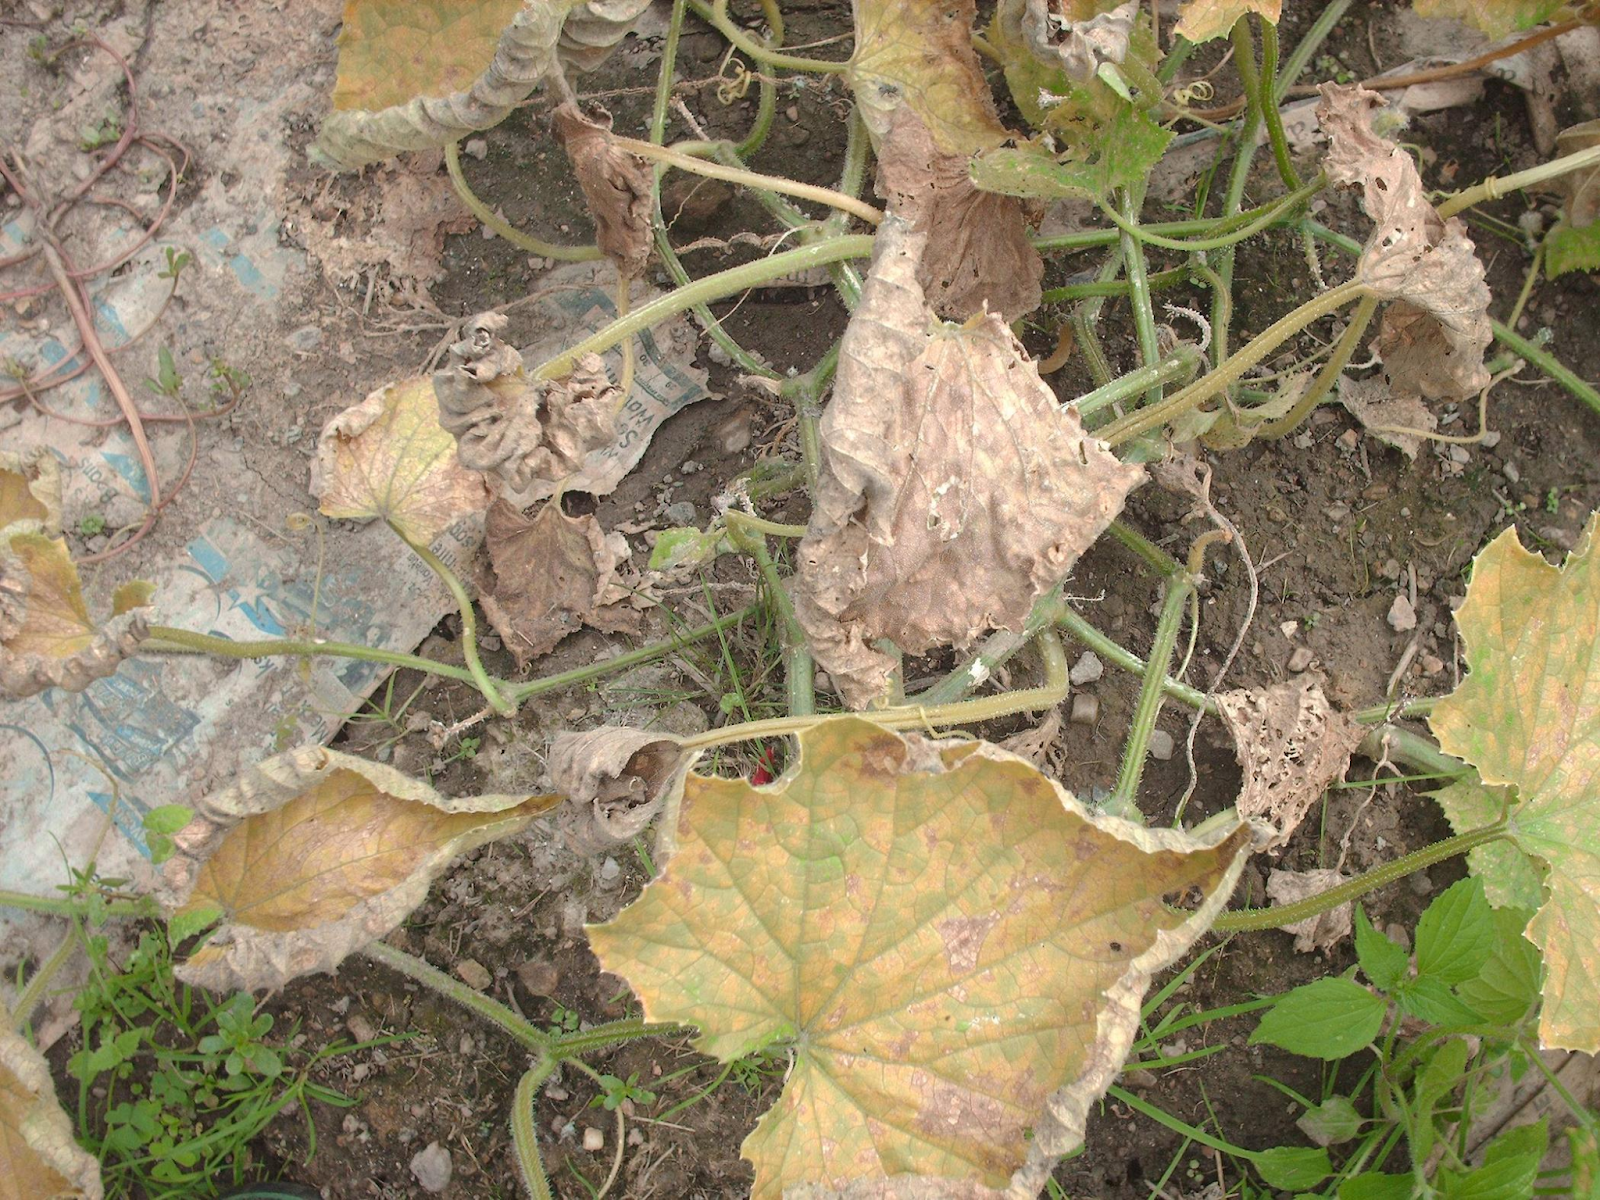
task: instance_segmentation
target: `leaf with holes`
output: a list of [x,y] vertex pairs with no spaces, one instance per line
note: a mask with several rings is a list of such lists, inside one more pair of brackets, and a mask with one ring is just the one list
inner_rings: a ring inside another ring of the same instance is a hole
[[427,544],[460,517],[486,510],[492,496],[483,476],[460,465],[455,440],[441,425],[433,384],[425,379],[412,379],[384,386],[332,418],[322,429],[312,467],[310,491],[319,501],[319,511],[330,517],[358,519],[383,518],[410,541]]
[[178,969],[185,981],[217,989],[276,987],[302,974],[334,968],[342,959],[396,927],[424,898],[431,880],[462,852],[518,831],[560,802],[556,796],[484,795],[451,799],[389,767],[318,747],[301,747],[246,769],[234,784],[196,804],[195,818],[175,836],[176,854],[164,865],[163,900],[169,912],[191,924],[205,924],[204,916],[220,918],[222,927]]
[[1595,544],[1600,515],[1591,516],[1578,546],[1560,569],[1522,547],[1513,528],[1501,534],[1475,558],[1467,596],[1456,615],[1470,672],[1454,692],[1437,703],[1429,721],[1443,748],[1475,765],[1485,785],[1517,789],[1507,820],[1507,833],[1515,848],[1544,867],[1543,894],[1526,934],[1542,951],[1546,968],[1539,1036],[1544,1045],[1593,1053],[1600,1048],[1600,843],[1594,832],[1600,820],[1600,557]]
[[1231,893],[1251,840],[1238,824],[1202,839],[1093,814],[1031,765],[987,743],[896,734],[858,717],[822,720],[799,735],[798,759],[770,786],[689,774],[673,821],[677,848],[661,876],[617,919],[589,930],[602,966],[630,981],[649,1020],[698,1023],[698,1048],[726,1062],[778,1042],[792,1044],[794,1061],[782,1095],[742,1146],[757,1171],[752,1195],[763,1200],[787,1194],[885,1194],[914,1175],[924,1194],[963,1195],[1008,1184],[1037,1191],[1055,1158],[1081,1142],[1086,1111],[1109,1085],[1131,1045],[1146,984],[1205,929]]

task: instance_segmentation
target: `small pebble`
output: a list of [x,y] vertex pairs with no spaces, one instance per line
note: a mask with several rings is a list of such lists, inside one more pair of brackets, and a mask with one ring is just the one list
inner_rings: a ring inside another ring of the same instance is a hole
[[1480,443],[1483,448],[1491,450],[1498,446],[1502,437],[1501,431],[1488,431],[1483,435]]
[[412,1173],[422,1188],[429,1193],[441,1193],[449,1186],[452,1175],[452,1163],[449,1151],[435,1142],[430,1142],[425,1148],[412,1157],[409,1164]]
[[1303,672],[1310,666],[1313,660],[1313,654],[1310,648],[1302,646],[1295,649],[1288,660],[1287,669],[1293,673]]
[[369,1019],[358,1013],[349,1017],[346,1023],[346,1027],[357,1042],[366,1042],[376,1039],[378,1032]]
[[694,504],[689,501],[679,501],[667,506],[663,514],[668,521],[677,526],[692,526],[697,524],[697,514]]
[[564,1101],[570,1098],[570,1094],[567,1089],[555,1084],[551,1084],[546,1087],[544,1091],[545,1096],[555,1102],[559,1102]]
[[607,885],[615,883],[621,875],[621,867],[615,858],[608,856],[603,862],[598,873],[601,883]]
[[480,991],[487,989],[492,982],[492,977],[489,971],[474,959],[468,958],[461,960],[455,964],[455,972],[468,986]]
[[1419,871],[1410,876],[1409,881],[1410,890],[1416,895],[1420,897],[1429,895],[1434,890],[1434,884],[1425,871]]
[[1445,669],[1445,663],[1437,655],[1430,653],[1423,653],[1418,660],[1424,674],[1431,676],[1440,674]]
[[1092,651],[1083,653],[1070,669],[1069,674],[1070,683],[1075,686],[1081,686],[1098,681],[1104,675],[1104,665],[1098,656]]
[[486,140],[482,138],[473,138],[466,141],[463,148],[468,155],[479,161],[486,159],[488,152],[488,148]]
[[1338,445],[1343,451],[1352,452],[1356,450],[1360,437],[1354,429],[1344,431],[1337,440]]
[[725,367],[732,366],[732,359],[728,353],[719,343],[711,341],[707,349],[707,356],[714,365]]
[[1149,754],[1152,758],[1162,761],[1169,761],[1173,756],[1175,745],[1172,735],[1164,730],[1157,729],[1152,732],[1148,745]]
[[594,1127],[586,1127],[583,1133],[582,1146],[586,1151],[597,1152],[604,1149],[605,1143],[605,1135],[601,1129]]
[[1096,696],[1086,693],[1074,694],[1070,715],[1071,723],[1083,725],[1092,725],[1098,720],[1099,701]]
[[1406,595],[1398,593],[1392,603],[1386,618],[1391,628],[1398,632],[1406,632],[1416,628],[1417,622],[1415,610]]

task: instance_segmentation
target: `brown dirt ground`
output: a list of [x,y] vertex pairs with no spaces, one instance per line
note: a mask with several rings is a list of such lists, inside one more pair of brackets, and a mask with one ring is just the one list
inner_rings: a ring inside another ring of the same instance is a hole
[[[1323,408],[1302,438],[1213,457],[1216,502],[1237,522],[1261,569],[1261,607],[1230,681],[1235,687],[1279,681],[1294,647],[1309,646],[1339,705],[1374,704],[1412,635],[1393,632],[1384,619],[1397,587],[1384,565],[1416,570],[1419,652],[1445,664],[1431,675],[1414,665],[1399,686],[1409,696],[1447,692],[1460,666],[1449,614],[1474,551],[1510,522],[1530,546],[1567,549],[1586,514],[1600,503],[1600,419],[1555,386],[1510,384],[1496,389],[1490,417],[1502,440],[1458,466],[1428,447],[1412,462],[1369,438],[1342,439],[1355,424],[1338,409]],[[415,1038],[347,1060],[324,1080],[360,1097],[349,1111],[313,1106],[319,1150],[307,1164],[304,1122],[280,1119],[258,1141],[264,1163],[319,1186],[327,1200],[423,1196],[406,1164],[434,1140],[452,1151],[456,1200],[518,1195],[506,1117],[526,1056],[508,1039],[385,969],[355,958],[333,976],[298,981],[272,1000],[271,1011],[300,1021],[311,1044],[368,1029]],[[643,886],[644,866],[632,852],[584,859],[536,830],[460,860],[392,941],[447,970],[471,957],[493,973],[492,991],[543,1025],[566,1009],[593,1023],[634,1011],[625,987],[598,971],[580,926],[611,916]],[[715,689],[731,687],[714,646],[616,680],[548,697],[511,725],[486,727],[474,757],[437,753],[420,737],[359,720],[346,728],[345,749],[384,754],[449,794],[513,788],[537,776],[539,751],[550,730],[624,719],[689,729],[720,720]],[[748,1090],[732,1080],[664,1123],[650,1117],[704,1089],[717,1072],[682,1041],[643,1041],[593,1061],[599,1070],[659,1087],[659,1104],[635,1111],[617,1194],[633,1198],[744,1196],[751,1180],[738,1146],[780,1086],[771,1074]],[[596,511],[607,526],[669,498],[692,500],[704,519],[709,496],[757,455],[784,451],[788,414],[713,366],[714,398],[663,426],[643,463]],[[1163,1072],[1143,1094],[1186,1121],[1204,1123],[1212,1104],[1224,1135],[1249,1148],[1301,1143],[1288,1101],[1254,1077],[1267,1074],[1305,1092],[1319,1088],[1318,1065],[1245,1043],[1246,1017],[1193,1030],[1188,1045],[1227,1045],[1204,1069]],[[487,135],[488,158],[465,163],[473,185],[515,224],[579,241],[588,221],[535,104]],[[1427,797],[1395,786],[1361,808],[1364,791],[1336,791],[1280,857],[1284,866],[1330,864],[1353,826],[1346,866],[1358,870],[1446,835],[1445,821]],[[1520,94],[1494,83],[1478,105],[1421,118],[1408,136],[1434,153],[1427,182],[1466,181],[1538,162]],[[1056,1174],[1067,1196],[1144,1197],[1181,1147],[1177,1136],[1111,1103],[1092,1115],[1086,1149]],[[548,1086],[537,1107],[546,1162],[559,1195],[581,1196],[608,1171],[616,1131],[587,1080],[570,1072]],[[1174,1000],[1197,1009],[1282,990],[1351,963],[1348,946],[1324,958],[1295,954],[1286,934],[1241,937],[1210,958]],[[447,318],[466,315],[538,287],[526,254],[475,231],[449,237],[432,300]],[[838,84],[782,94],[774,134],[755,167],[831,184],[842,145]],[[1100,627],[1142,654],[1152,633],[1155,583],[1123,550],[1104,543],[1085,557],[1068,589]],[[843,329],[843,309],[831,298],[802,305],[720,304],[737,338],[783,367],[806,368]],[[1275,233],[1246,244],[1237,265],[1236,345],[1305,295],[1306,265],[1297,241]],[[1137,681],[1108,669],[1094,726],[1067,725],[1060,741],[1061,781],[1081,796],[1110,785]],[[1578,275],[1537,287],[1528,324],[1555,329],[1554,351],[1586,379],[1600,378],[1595,279]],[[1232,564],[1207,589],[1191,679],[1210,679],[1243,616],[1247,585]],[[246,442],[280,437],[289,420],[316,422],[355,395],[337,365],[311,363],[301,377],[308,401],[294,414],[263,410],[238,428]],[[1240,777],[1224,733],[1208,721],[1197,743],[1196,818],[1229,805]],[[624,58],[580,85],[604,93],[622,131],[641,129],[654,67]],[[375,344],[348,289],[339,294],[309,285],[304,319],[326,321],[328,343],[364,357]],[[1410,925],[1431,893],[1460,873],[1454,864],[1373,894],[1367,905],[1376,920]],[[727,197],[680,217],[675,240],[765,226],[753,201]],[[1500,313],[1521,285],[1528,258],[1520,244],[1476,226]],[[1129,520],[1164,545],[1186,545],[1180,501],[1147,487],[1130,503]],[[1328,48],[1354,73],[1372,70],[1367,22],[1381,33],[1388,9],[1356,7]],[[1181,752],[1147,772],[1140,806],[1155,822],[1167,815],[1189,781]],[[754,631],[730,640],[751,697],[782,695]],[[687,99],[712,133],[738,133],[749,123],[753,99],[722,107],[705,88]],[[403,330],[408,316],[389,310],[385,359],[421,361],[441,329]],[[478,707],[454,684],[424,682],[413,707],[453,721]],[[785,4],[796,43],[837,32],[838,6]],[[755,409],[753,448],[733,456],[718,450],[711,430],[742,405]],[[683,41],[683,77],[714,75],[723,45],[698,25]],[[724,559],[710,592],[723,610],[746,602],[754,590],[746,567]],[[330,205],[357,187],[305,168],[291,180],[300,201]],[[592,661],[611,639],[583,632],[538,665],[541,674]],[[1171,1182],[1197,1189],[1216,1176],[1217,1165],[1191,1148]],[[1132,339],[1111,315],[1104,330],[1114,367],[1133,365]],[[1032,317],[1028,341],[1043,353],[1053,344],[1054,314]],[[458,658],[448,619],[421,652]],[[1323,218],[1359,233],[1361,218],[1343,200]],[[1250,194],[1267,197],[1278,187],[1262,154]],[[1255,866],[1236,902],[1260,902],[1265,866]],[[1486,209],[1511,224],[1529,203],[1518,195]],[[1160,724],[1183,746],[1187,713],[1168,709]],[[692,620],[704,597],[698,585],[672,602]],[[1085,386],[1072,365],[1054,380],[1065,397]],[[605,1130],[604,1152],[582,1150],[584,1129]],[[489,652],[491,671],[514,673],[508,654]],[[714,251],[692,262],[700,272],[726,265]],[[403,698],[422,682],[402,672],[394,691]],[[310,120],[282,132],[303,145]],[[1051,268],[1062,275],[1088,264],[1087,257]],[[798,497],[782,517],[804,519]],[[1291,12],[1284,44],[1299,35]]]

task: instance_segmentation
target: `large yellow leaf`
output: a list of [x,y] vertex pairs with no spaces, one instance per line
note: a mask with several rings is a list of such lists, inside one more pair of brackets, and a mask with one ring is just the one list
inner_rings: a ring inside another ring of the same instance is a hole
[[338,43],[338,69],[331,100],[335,110],[376,110],[404,103],[418,96],[443,96],[466,90],[491,63],[501,34],[521,6],[521,0],[347,0]]
[[[1547,969],[1539,1034],[1544,1045],[1591,1052],[1600,1050],[1600,763],[1600,553],[1595,552],[1600,515],[1591,517],[1580,544],[1560,570],[1522,547],[1513,528],[1499,535],[1475,560],[1467,597],[1457,614],[1470,673],[1454,693],[1437,703],[1429,722],[1444,749],[1473,763],[1486,785],[1516,787],[1517,800],[1509,815],[1509,833],[1516,847],[1545,867],[1543,903],[1528,926],[1527,935],[1542,951]],[[1520,877],[1492,880],[1513,896],[1528,889]],[[1493,863],[1479,859],[1474,868],[1494,870]]]
[[63,539],[44,535],[38,522],[21,519],[0,531],[0,694],[25,697],[55,686],[78,692],[95,679],[111,675],[144,638],[147,629],[143,617],[133,610],[150,602],[151,585],[137,582],[120,586],[113,595],[113,616],[99,626],[90,617],[76,566]]
[[1414,0],[1415,11],[1423,17],[1453,17],[1474,25],[1491,38],[1496,39],[1558,17],[1571,7],[1565,0]]
[[674,855],[634,905],[589,935],[605,969],[623,975],[639,994],[647,1019],[697,1023],[700,1049],[725,1061],[775,1043],[788,1043],[794,1060],[782,1095],[744,1143],[759,1200],[791,1193],[885,1195],[889,1179],[928,1195],[968,1195],[1015,1180],[1016,1194],[1035,1194],[1056,1157],[1081,1142],[1084,1116],[1118,1071],[1137,1027],[1140,998],[1152,973],[1173,960],[1204,930],[1230,894],[1251,840],[1239,825],[1203,840],[1094,815],[1025,761],[985,743],[904,737],[858,717],[823,720],[800,735],[798,762],[771,787],[689,774],[677,813]]
[[461,516],[486,509],[492,495],[482,475],[459,464],[455,439],[441,427],[433,384],[428,379],[410,379],[381,388],[330,420],[321,433],[312,470],[311,488],[324,515],[341,518],[384,518],[410,540],[426,544]]
[[48,1067],[39,1052],[7,1027],[0,1027],[0,1196],[8,1200],[100,1200],[103,1194],[97,1161],[74,1143],[71,1122],[57,1103]]
[[185,979],[218,989],[271,987],[314,970],[331,970],[347,955],[394,928],[423,899],[431,880],[462,852],[520,830],[559,801],[554,796],[487,795],[450,799],[390,768],[319,747],[302,747],[247,769],[234,785],[202,801],[192,822],[175,837],[178,851],[165,867],[167,906],[188,919],[202,913],[220,918],[224,926],[179,969]]
[[22,453],[0,450],[0,531],[20,520],[38,522],[42,532],[52,537],[59,536],[61,527],[61,487],[58,461],[44,449]]
[[1178,35],[1196,43],[1227,35],[1240,18],[1252,12],[1275,24],[1279,21],[1283,0],[1190,0],[1179,9],[1179,21],[1175,31]]

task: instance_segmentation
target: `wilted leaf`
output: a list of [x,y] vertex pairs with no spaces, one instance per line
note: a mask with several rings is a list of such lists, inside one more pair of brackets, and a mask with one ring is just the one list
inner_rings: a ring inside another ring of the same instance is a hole
[[441,427],[439,408],[430,381],[418,378],[386,385],[329,420],[323,428],[312,465],[310,489],[324,515],[337,518],[383,518],[411,540],[425,545],[461,516],[486,509],[492,495],[483,476],[458,462],[455,440]]
[[1142,184],[1173,138],[1172,133],[1158,125],[1142,112],[1127,107],[1109,126],[1104,141],[1079,158],[1057,159],[1036,145],[997,148],[974,157],[970,169],[974,183],[987,191],[1044,200],[1063,198],[1106,199],[1114,189]]
[[878,192],[888,201],[890,211],[912,223],[913,232],[926,237],[916,276],[929,304],[939,316],[960,321],[987,308],[1010,322],[1036,308],[1041,299],[1042,258],[1032,244],[1021,204],[1015,198],[978,190],[972,181],[966,156],[938,152],[919,116],[908,108],[897,112],[879,152]]
[[1423,430],[1431,432],[1437,428],[1437,419],[1417,395],[1394,392],[1381,373],[1358,381],[1341,373],[1337,386],[1337,400],[1369,432],[1381,441],[1402,451],[1408,459],[1415,459],[1423,440],[1420,435],[1408,430]]
[[1600,819],[1600,553],[1595,552],[1600,515],[1591,516],[1578,547],[1560,570],[1522,547],[1513,528],[1502,533],[1475,559],[1467,596],[1456,614],[1470,672],[1458,688],[1435,705],[1429,721],[1443,749],[1472,763],[1487,786],[1515,786],[1518,799],[1508,817],[1508,833],[1518,849],[1545,865],[1545,894],[1526,934],[1542,950],[1547,971],[1539,1030],[1542,1044],[1594,1053],[1600,1045],[1600,841],[1594,834]]
[[484,313],[469,322],[464,338],[450,347],[448,364],[432,376],[443,428],[457,440],[462,464],[499,477],[516,503],[523,506],[558,493],[560,483],[581,467],[587,454],[614,439],[616,415],[624,400],[596,354],[582,355],[569,375],[557,381],[535,381],[528,378],[520,353],[497,336],[507,323],[504,314]]
[[89,615],[76,566],[63,539],[44,536],[37,521],[20,520],[0,531],[0,695],[25,698],[53,686],[79,692],[95,679],[112,675],[123,660],[135,652],[147,633],[146,618],[132,610],[148,604],[153,589],[148,583],[127,583],[114,592],[112,616],[98,627]]
[[1476,26],[1490,39],[1500,39],[1511,33],[1529,28],[1556,17],[1570,6],[1565,0],[1414,0],[1413,6],[1418,15],[1425,17],[1453,17]]
[[[1309,918],[1279,927],[1295,936],[1295,950],[1302,953],[1327,952],[1351,935],[1353,926],[1353,903],[1347,902],[1336,908]],[[1269,872],[1266,888],[1267,895],[1274,905],[1283,906],[1320,894],[1346,881],[1348,877],[1334,869],[1314,869],[1306,871],[1291,871],[1274,868]]]
[[1254,13],[1275,24],[1280,20],[1282,0],[1189,0],[1179,9],[1179,19],[1175,32],[1179,36],[1196,43],[1227,35],[1239,19],[1249,13]]
[[660,810],[686,756],[675,738],[633,729],[608,726],[586,731],[558,733],[553,740],[548,758],[552,787],[577,805],[587,809],[599,831],[613,842],[623,842],[641,833]]
[[559,500],[551,499],[532,520],[501,499],[489,509],[485,534],[494,576],[493,592],[480,598],[486,615],[521,665],[548,652],[566,636],[586,625],[611,632],[638,633],[641,615],[627,603],[631,593],[619,583],[618,567],[630,557],[625,537],[619,533],[605,534],[595,516],[569,517],[561,511]]
[[24,452],[0,451],[0,532],[18,520],[38,522],[38,531],[49,537],[59,537],[61,532],[61,485],[59,464],[55,457],[42,447]]
[[618,147],[611,133],[613,119],[605,112],[602,121],[589,118],[569,99],[554,110],[552,116],[555,133],[564,146],[596,227],[598,248],[614,261],[621,279],[630,280],[640,275],[649,257],[653,238],[652,172],[644,160]]
[[41,1054],[8,1027],[0,1027],[0,1193],[16,1200],[101,1200],[103,1192],[98,1163],[74,1142],[72,1122],[57,1103],[49,1068]]
[[1074,413],[1062,410],[1006,325],[990,313],[958,326],[941,324],[929,313],[915,275],[924,239],[892,216],[882,226],[860,307],[844,335],[834,395],[823,418],[821,476],[808,529],[800,544],[794,601],[815,655],[854,708],[882,695],[893,661],[870,643],[887,637],[908,654],[946,645],[964,646],[993,627],[1019,629],[1036,599],[1058,583],[1120,509],[1126,495],[1144,476],[1142,468],[1121,463],[1083,429]]
[[1480,391],[1490,381],[1482,356],[1493,336],[1487,312],[1490,296],[1482,266],[1460,218],[1441,220],[1429,201],[1413,160],[1406,151],[1372,131],[1372,116],[1385,106],[1381,96],[1362,87],[1324,84],[1317,117],[1331,144],[1323,167],[1332,184],[1362,188],[1365,209],[1376,224],[1357,265],[1357,277],[1381,298],[1394,302],[1386,310],[1375,342],[1393,391],[1428,396],[1465,396]]
[[164,900],[178,915],[215,912],[223,926],[178,969],[184,980],[220,991],[279,986],[298,975],[335,968],[344,957],[392,930],[422,901],[433,878],[461,853],[516,832],[560,802],[557,796],[486,795],[451,799],[391,768],[315,746],[299,748],[246,769],[234,784],[198,803],[194,819],[175,838],[177,853],[164,866]]
[[[1176,958],[1209,923],[1230,894],[1250,841],[1242,826],[1205,841],[1095,815],[1027,764],[987,744],[905,737],[858,718],[821,722],[799,735],[799,756],[778,782],[764,787],[690,774],[679,810],[676,853],[636,904],[589,934],[604,967],[629,979],[649,1020],[696,1022],[699,1049],[726,1062],[772,1043],[792,1042],[793,1063],[782,1095],[742,1146],[757,1171],[752,1196],[858,1194],[983,1195],[1024,1171],[1016,1195],[1036,1193],[1055,1157],[1081,1142],[1085,1114],[1120,1069],[1138,1024],[1139,1000],[1152,973]],[[1168,908],[1162,898],[1182,896],[1185,908]]]
[[1080,0],[1024,0],[1020,17],[1020,27],[1029,49],[1040,60],[1061,70],[1068,79],[1079,84],[1089,84],[1102,64],[1120,65],[1126,57],[1139,8],[1137,0],[1106,6]]
[[310,153],[328,166],[349,170],[405,150],[436,148],[498,123],[550,73],[559,69],[558,59],[584,71],[597,66],[648,5],[640,0],[474,0],[347,0],[340,40],[334,112],[327,119]]
[[1241,818],[1262,820],[1275,831],[1268,847],[1283,846],[1331,781],[1343,776],[1352,753],[1364,736],[1364,729],[1329,703],[1316,677],[1309,673],[1265,689],[1242,689],[1217,695],[1217,702],[1232,735],[1244,777],[1236,807]]

